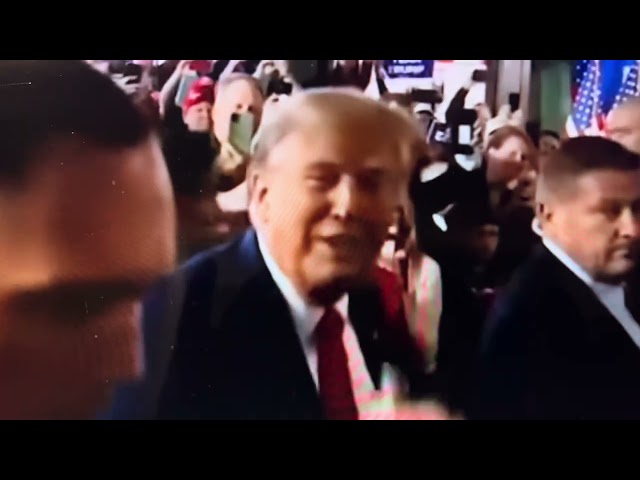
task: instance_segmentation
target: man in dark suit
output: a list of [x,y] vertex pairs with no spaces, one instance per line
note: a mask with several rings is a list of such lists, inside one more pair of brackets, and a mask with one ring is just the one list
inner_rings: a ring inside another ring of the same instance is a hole
[[625,302],[625,281],[636,265],[640,235],[640,156],[604,138],[585,137],[569,140],[543,164],[539,180],[537,213],[544,243],[516,275],[491,319],[478,365],[477,391],[470,414],[471,418],[491,419],[640,419],[640,335],[639,318],[631,303]]
[[[395,209],[409,180],[415,141],[420,141],[416,130],[407,118],[354,91],[316,91],[303,92],[281,106],[262,128],[257,141],[248,176],[253,229],[234,242],[196,256],[149,298],[147,324],[168,329],[163,333],[148,331],[150,341],[164,339],[165,347],[149,346],[147,364],[153,371],[147,382],[146,405],[153,405],[154,391],[162,382],[167,350],[172,353],[157,412],[158,418],[225,419],[361,419],[368,402],[381,388],[385,362],[403,374],[411,394],[423,394],[425,387],[422,355],[412,340],[403,318],[389,319],[389,289],[382,288],[374,266]],[[167,341],[172,324],[177,329],[175,344]]]

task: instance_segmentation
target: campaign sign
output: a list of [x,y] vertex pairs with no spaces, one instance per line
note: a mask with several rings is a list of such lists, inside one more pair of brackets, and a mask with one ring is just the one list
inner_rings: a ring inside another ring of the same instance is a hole
[[384,60],[384,68],[389,78],[394,79],[406,78],[421,79],[433,78],[434,64],[434,60]]

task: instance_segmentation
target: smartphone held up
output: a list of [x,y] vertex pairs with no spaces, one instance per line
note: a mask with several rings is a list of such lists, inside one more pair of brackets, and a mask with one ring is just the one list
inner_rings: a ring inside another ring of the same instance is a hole
[[233,147],[241,153],[247,155],[251,154],[251,147],[255,124],[255,118],[253,114],[249,112],[240,114],[236,113],[232,114],[230,123],[229,142]]
[[175,99],[175,105],[181,108],[183,105],[188,95],[190,90],[193,85],[199,78],[198,74],[192,71],[190,71],[183,75],[180,81],[177,91]]

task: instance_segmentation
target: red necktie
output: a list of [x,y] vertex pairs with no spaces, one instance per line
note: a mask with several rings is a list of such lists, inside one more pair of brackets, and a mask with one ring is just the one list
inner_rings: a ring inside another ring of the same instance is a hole
[[358,420],[358,412],[354,397],[348,365],[347,355],[343,340],[344,320],[335,309],[331,308],[326,310],[317,327],[315,332],[318,357],[318,373],[320,397],[324,408],[326,418],[330,420]]

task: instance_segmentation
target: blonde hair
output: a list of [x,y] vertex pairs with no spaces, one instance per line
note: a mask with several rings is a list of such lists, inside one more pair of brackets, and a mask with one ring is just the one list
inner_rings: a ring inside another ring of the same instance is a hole
[[401,165],[409,175],[417,159],[418,145],[423,142],[418,127],[411,119],[381,103],[367,97],[359,90],[347,88],[324,88],[307,90],[292,97],[282,104],[264,120],[254,140],[252,150],[252,164],[257,167],[264,165],[271,151],[286,137],[303,127],[320,122],[339,131],[344,131],[356,124],[362,125],[372,130],[372,140],[378,141],[382,136],[397,148]]

